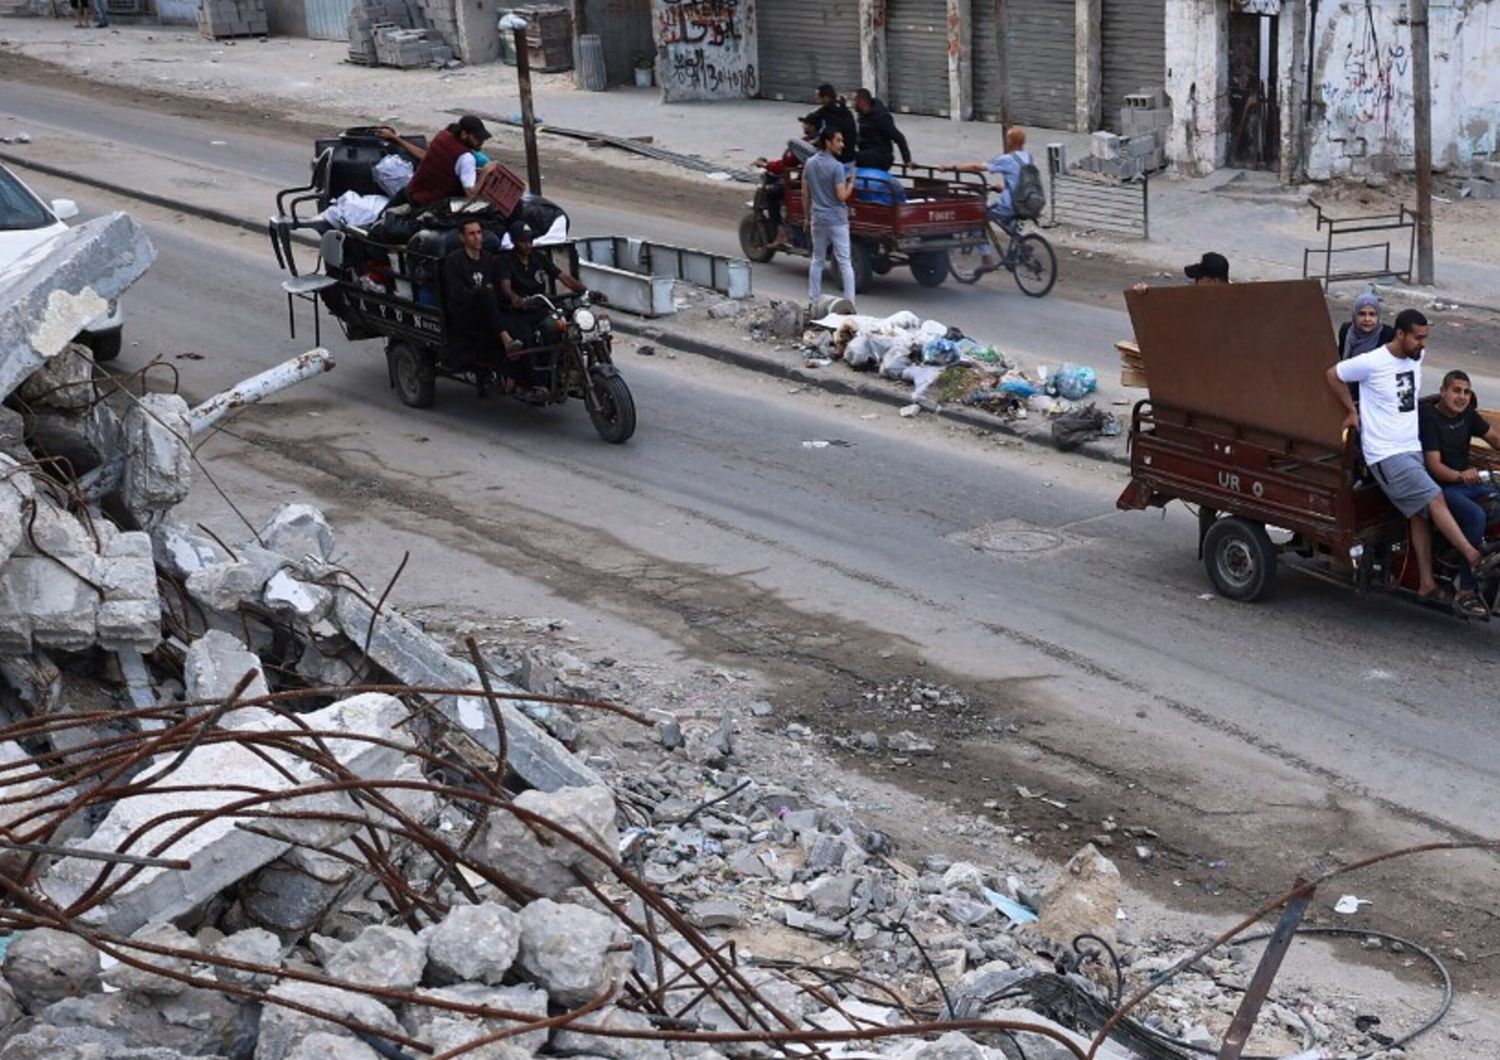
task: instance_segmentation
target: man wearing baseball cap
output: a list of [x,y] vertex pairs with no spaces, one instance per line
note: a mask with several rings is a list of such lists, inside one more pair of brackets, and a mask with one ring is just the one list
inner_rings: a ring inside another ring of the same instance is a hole
[[1185,266],[1184,275],[1196,284],[1229,284],[1229,261],[1222,255],[1215,252],[1205,252],[1199,262]]
[[470,113],[438,132],[425,149],[401,138],[393,128],[382,127],[378,134],[417,160],[418,164],[406,189],[406,198],[414,207],[423,208],[446,198],[464,197],[472,199],[477,195],[482,179],[496,163],[491,162],[479,169],[474,154],[492,136],[481,119]]

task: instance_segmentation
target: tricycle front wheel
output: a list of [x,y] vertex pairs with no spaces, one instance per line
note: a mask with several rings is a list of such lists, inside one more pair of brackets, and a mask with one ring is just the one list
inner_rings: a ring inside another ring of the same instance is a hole
[[763,264],[772,260],[776,251],[769,246],[774,238],[768,221],[752,211],[742,219],[739,228],[739,241],[746,258],[755,263]]
[[1274,587],[1278,555],[1263,525],[1240,517],[1225,517],[1217,520],[1208,527],[1203,539],[1204,560],[1210,580],[1221,595],[1237,601],[1252,602],[1266,598]]
[[593,381],[593,400],[589,402],[589,413],[592,422],[602,439],[612,444],[622,444],[631,438],[636,428],[636,411],[631,393],[623,378],[617,375],[596,375]]

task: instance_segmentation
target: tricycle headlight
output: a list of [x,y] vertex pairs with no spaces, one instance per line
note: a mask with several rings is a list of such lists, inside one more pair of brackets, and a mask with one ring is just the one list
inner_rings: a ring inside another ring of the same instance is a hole
[[575,313],[573,319],[574,324],[578,327],[581,332],[586,333],[592,332],[596,326],[596,319],[593,313],[589,309],[580,308]]

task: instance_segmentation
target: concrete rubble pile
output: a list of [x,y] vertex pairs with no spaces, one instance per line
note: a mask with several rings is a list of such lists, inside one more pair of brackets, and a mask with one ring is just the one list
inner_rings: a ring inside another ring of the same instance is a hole
[[[510,684],[469,640],[467,658],[454,656],[341,565],[334,532],[316,507],[291,503],[231,542],[173,521],[193,475],[192,438],[232,409],[327,365],[312,354],[193,408],[175,394],[129,395],[103,378],[68,337],[150,262],[149,243],[126,219],[109,219],[83,242],[111,235],[136,257],[125,273],[85,275],[62,259],[38,263],[26,298],[0,288],[0,378],[14,378],[0,426],[0,933],[0,1060],[328,1060],[407,1056],[696,1060],[840,1047],[842,1054],[921,1060],[1084,1057],[1089,1037],[1113,1008],[1102,945],[1119,946],[1131,984],[1167,967],[1120,945],[1118,871],[1093,847],[1085,848],[1047,891],[962,861],[905,865],[891,842],[831,799],[736,775],[736,719],[708,728],[533,691],[556,683],[539,668]],[[1206,958],[1214,974],[1161,992],[1096,1057],[1185,1057],[1224,1028],[1248,955]],[[585,760],[573,751],[595,741],[593,717],[642,725],[651,768],[628,767],[602,744]],[[1317,1045],[1331,1044],[1342,1011],[1272,1008],[1275,1026],[1318,1027]],[[758,955],[772,929],[794,938],[798,960]],[[55,461],[40,442],[67,440],[77,460]],[[892,749],[925,754],[921,740],[890,737]],[[1084,932],[1103,942],[1068,948]]]

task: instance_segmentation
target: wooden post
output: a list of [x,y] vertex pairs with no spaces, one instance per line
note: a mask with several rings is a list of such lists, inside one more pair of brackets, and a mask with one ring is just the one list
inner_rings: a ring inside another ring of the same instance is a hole
[[1432,90],[1429,41],[1429,0],[1410,0],[1409,7],[1412,54],[1414,162],[1416,173],[1417,225],[1417,283],[1423,285],[1434,284],[1434,259],[1432,205]]
[[542,192],[536,128],[525,26],[513,30],[517,57],[517,69],[527,167],[528,189],[532,195],[540,196]]

